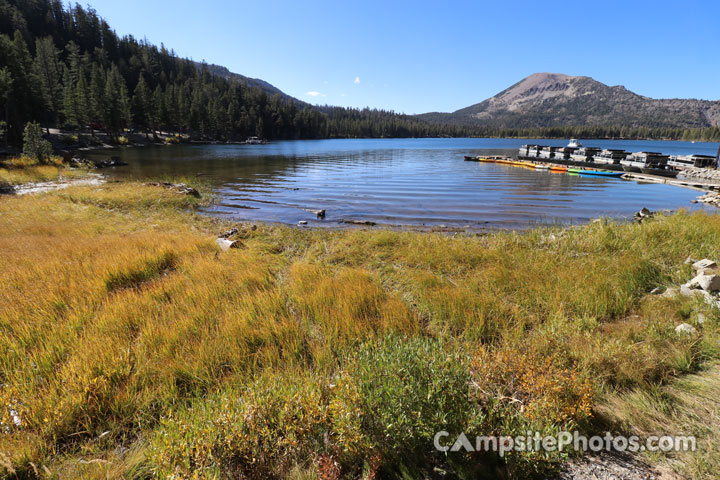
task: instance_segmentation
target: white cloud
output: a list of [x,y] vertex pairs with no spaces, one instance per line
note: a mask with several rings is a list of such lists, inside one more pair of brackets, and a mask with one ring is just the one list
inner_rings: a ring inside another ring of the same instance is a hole
[[308,91],[310,92],[306,92],[306,95],[313,96],[311,97],[316,97],[321,96],[321,93],[316,91]]
[[360,79],[359,76],[356,76],[354,80],[354,84],[358,84],[360,83]]

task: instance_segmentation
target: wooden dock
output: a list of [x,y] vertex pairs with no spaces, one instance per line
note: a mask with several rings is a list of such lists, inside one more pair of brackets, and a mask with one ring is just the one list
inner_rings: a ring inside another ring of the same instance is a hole
[[715,190],[716,191],[720,190],[720,183],[709,182],[698,179],[681,179],[664,177],[639,173],[634,173],[626,172],[622,178],[632,179],[639,181],[657,183],[662,183],[706,192]]

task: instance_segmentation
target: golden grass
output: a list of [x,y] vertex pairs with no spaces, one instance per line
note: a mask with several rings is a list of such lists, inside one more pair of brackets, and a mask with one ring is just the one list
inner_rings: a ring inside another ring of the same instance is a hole
[[[483,430],[593,428],[589,414],[604,391],[647,390],[718,356],[718,315],[690,299],[669,300],[646,294],[655,286],[687,281],[691,273],[685,256],[720,258],[720,217],[679,214],[638,225],[593,224],[586,227],[462,237],[380,230],[318,231],[266,226],[240,228],[243,248],[220,253],[213,239],[230,225],[192,213],[198,199],[158,187],[125,183],[72,188],[40,195],[0,199],[0,429],[1,468],[29,476],[35,467],[63,477],[114,477],[246,475],[308,477],[339,466],[351,477],[423,467],[402,463],[426,455],[387,442],[388,425],[373,423],[370,418],[395,418],[424,441],[443,413],[432,406],[458,398],[470,399],[447,421],[461,428]],[[518,476],[541,472],[559,458],[510,457],[509,471]],[[673,327],[701,308],[709,318],[696,338],[677,336]],[[282,446],[284,455],[262,453],[271,441]],[[239,425],[218,424],[225,414]],[[514,394],[520,403],[501,400]],[[387,396],[372,396],[380,388]]]
[[688,478],[699,479],[715,479],[720,468],[720,443],[717,433],[720,429],[720,366],[713,364],[703,371],[671,382],[667,385],[648,389],[637,389],[627,392],[616,392],[608,394],[600,411],[607,420],[620,423],[631,433],[644,437],[651,435],[694,435],[697,440],[697,451],[693,452],[646,453],[647,460],[652,464],[666,466]]
[[16,157],[0,162],[0,187],[16,185],[33,182],[41,182],[54,181],[65,178],[75,178],[87,175],[87,171],[82,169],[72,169],[62,164],[62,158],[58,157],[50,157],[46,163],[38,164],[35,160],[25,156],[20,157]]

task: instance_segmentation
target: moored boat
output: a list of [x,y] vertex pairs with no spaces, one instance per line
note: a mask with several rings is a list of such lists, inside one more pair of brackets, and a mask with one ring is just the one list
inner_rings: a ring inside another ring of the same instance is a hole
[[549,169],[554,172],[567,172],[568,170],[568,168],[563,166],[552,165]]
[[615,177],[619,177],[625,174],[622,172],[615,171],[599,170],[578,170],[577,173],[581,175],[592,176]]
[[667,165],[669,156],[656,152],[636,152],[626,156],[626,158],[620,161],[620,163],[625,171],[628,172],[641,173],[643,168],[650,168],[657,165]]
[[467,161],[478,161],[479,159],[479,157],[475,156],[464,156],[464,160]]

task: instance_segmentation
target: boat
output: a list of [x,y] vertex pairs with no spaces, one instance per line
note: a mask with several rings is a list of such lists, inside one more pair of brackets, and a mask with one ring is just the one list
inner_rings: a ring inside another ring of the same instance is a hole
[[620,161],[620,162],[625,172],[641,173],[643,168],[649,168],[658,165],[666,165],[669,157],[657,152],[636,152],[626,156],[626,158]]
[[576,172],[580,175],[592,176],[615,177],[619,177],[625,174],[619,171],[595,170],[579,170]]
[[567,171],[567,173],[572,174],[579,174],[581,170],[576,168],[568,168]]
[[262,139],[256,136],[251,136],[246,139],[245,143],[247,144],[251,144],[255,145],[256,144],[265,144],[268,142],[264,139]]
[[594,155],[594,162],[599,164],[610,165],[620,165],[621,160],[625,159],[627,157],[628,153],[623,150],[615,149],[605,149]]
[[684,155],[670,156],[667,163],[674,167],[684,168],[693,167],[702,168],[715,166],[716,157],[705,155],[692,154],[694,155]]
[[479,156],[481,157],[477,157],[477,161],[481,162],[492,163],[496,162],[499,159],[496,157],[485,157]]
[[588,147],[580,147],[570,154],[570,158],[574,164],[582,165],[586,164],[590,164],[594,162],[594,157],[600,152],[600,148]]
[[535,164],[534,167],[537,170],[549,170],[550,168],[550,166],[545,164]]
[[582,146],[582,144],[578,142],[578,140],[577,139],[573,139],[571,138],[567,146],[567,147],[572,148],[581,148]]
[[563,166],[552,165],[549,169],[554,172],[567,172],[568,170],[568,168]]
[[475,156],[464,156],[464,160],[467,161],[478,161],[479,159],[479,157]]

